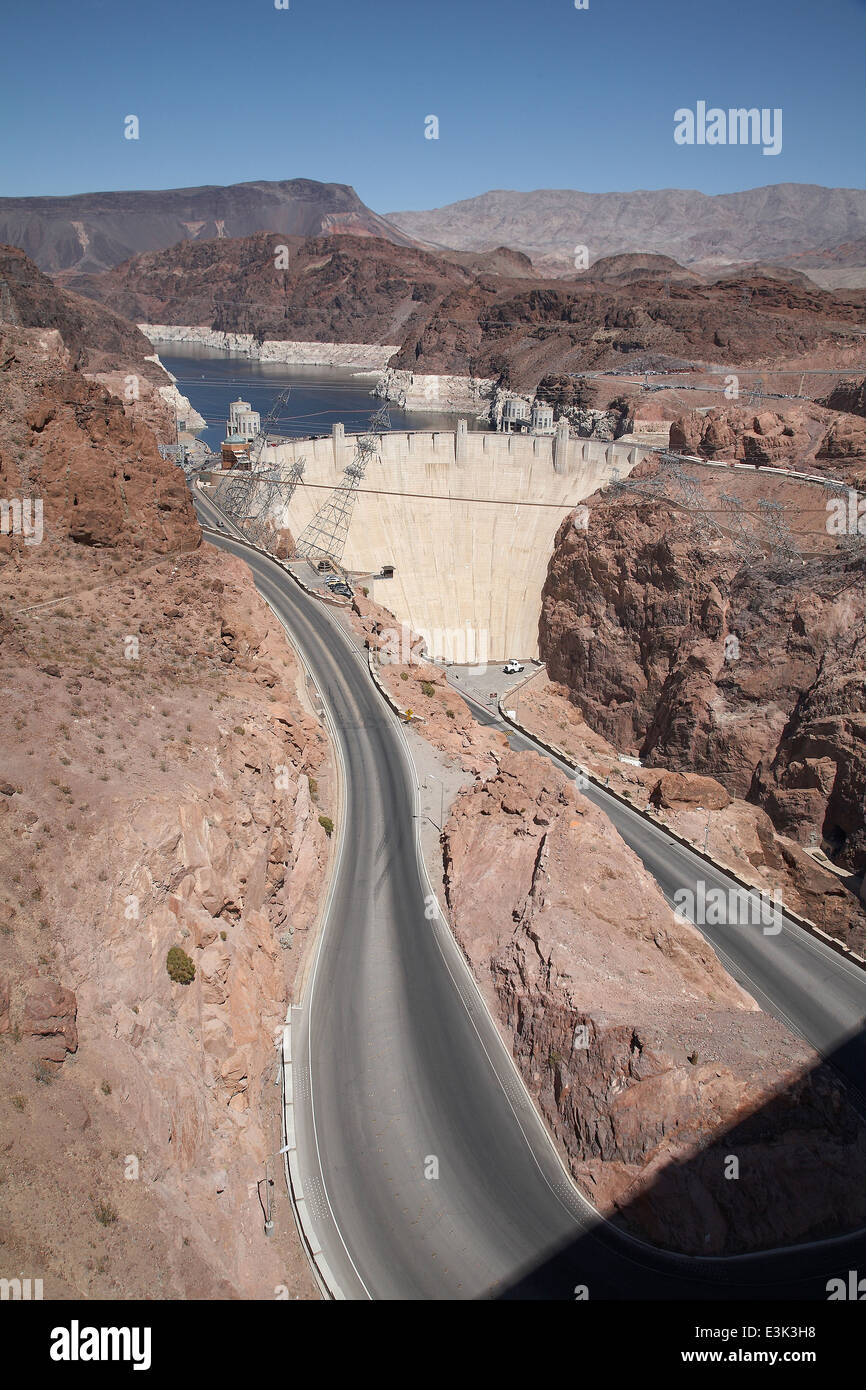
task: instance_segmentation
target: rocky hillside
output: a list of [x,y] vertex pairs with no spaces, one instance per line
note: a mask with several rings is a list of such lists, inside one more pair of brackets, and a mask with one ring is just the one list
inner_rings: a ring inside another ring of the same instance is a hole
[[591,261],[625,252],[652,253],[672,257],[683,265],[715,265],[786,258],[862,238],[866,227],[866,192],[855,189],[833,189],[787,182],[718,196],[680,189],[589,194],[575,190],[493,191],[436,209],[388,213],[388,220],[403,232],[425,241],[468,251],[485,251],[502,244],[526,253],[536,265],[557,273],[569,273],[576,244],[586,245]]
[[[396,247],[380,239],[348,235],[282,239],[265,233],[250,237],[187,243],[167,251],[141,255],[105,274],[76,276],[70,284],[134,322],[203,325],[229,332],[251,333],[260,338],[330,342],[401,343],[413,322],[424,322],[437,307],[452,296],[472,295],[476,277],[462,267],[415,249]],[[280,246],[288,247],[288,269],[275,269]]]
[[344,231],[357,235],[382,237],[407,246],[413,240],[365,206],[350,186],[303,179],[163,190],[102,192],[60,197],[0,198],[0,240],[22,248],[45,272],[92,271],[114,266],[140,252],[157,250],[188,240],[243,236],[263,230],[304,237]]
[[[443,671],[413,654],[411,635],[395,661],[393,616],[358,593],[354,602],[356,629],[383,660],[378,674],[396,704],[421,716],[408,732],[416,760],[440,781],[446,808],[444,833],[426,846],[428,867],[449,921],[527,1083],[581,1187],[599,1208],[651,1241],[692,1253],[733,1253],[846,1230],[866,1212],[854,1169],[866,1151],[866,1134],[839,1082],[807,1047],[761,1010],[728,974],[698,931],[671,912],[657,885],[608,821],[544,757],[510,751],[502,733],[480,724]],[[658,785],[665,813],[680,832],[693,835],[695,805],[732,808],[727,824],[738,826],[737,847],[763,868],[781,863],[766,816],[754,807],[751,844],[746,823],[718,782],[625,766],[589,731],[593,748],[586,760],[597,773],[645,778],[642,796]],[[803,855],[798,885],[846,895],[838,881]],[[542,671],[520,695],[521,720],[539,708],[534,689]],[[732,1152],[742,1165],[739,1183],[725,1181],[725,1165]],[[542,737],[571,748],[573,733],[542,729]],[[556,710],[578,716],[574,707],[555,695]]]
[[104,385],[122,401],[128,417],[155,430],[163,443],[175,440],[175,421],[172,403],[177,393],[167,373],[153,358],[153,348],[135,325],[114,311],[57,285],[15,246],[0,246],[0,327],[53,330],[65,354],[62,374],[72,369]]
[[151,431],[76,367],[90,347],[70,327],[0,325],[0,493],[25,505],[25,524],[0,537],[0,673],[2,677],[0,834],[0,1248],[5,1268],[44,1278],[45,1298],[263,1298],[316,1296],[282,1184],[274,1187],[276,1234],[264,1236],[258,1186],[280,1141],[274,1047],[316,914],[330,843],[317,815],[335,809],[326,738],[309,707],[302,676],[281,628],[260,600],[245,566],[204,545],[181,472],[161,457]]
[[[389,365],[402,371],[493,378],[521,390],[532,390],[545,375],[608,368],[669,368],[699,361],[745,365],[818,353],[831,367],[848,361],[861,342],[854,331],[862,318],[862,292],[841,297],[774,277],[708,282],[685,272],[677,278],[650,257],[617,257],[597,273],[566,280],[529,279],[526,272],[500,274],[418,250],[347,235],[288,241],[263,236],[188,244],[136,258],[105,274],[73,276],[69,284],[134,321],[202,326],[274,339],[400,344]],[[289,247],[288,268],[275,269],[281,244]],[[507,258],[500,256],[495,263],[509,270]]]
[[[856,1173],[866,1154],[866,1132],[839,1082],[808,1048],[754,1003],[732,980],[696,929],[673,915],[658,887],[607,820],[545,758],[506,752],[497,775],[459,795],[443,835],[448,913],[453,927],[522,1072],[582,1189],[597,1206],[649,1241],[692,1254],[723,1254],[770,1247],[854,1228],[866,1218],[866,1199]],[[726,1181],[726,1162],[732,1153],[739,1160],[739,1182]]]
[[[848,382],[848,390],[834,391],[824,404],[783,402],[773,409],[754,410],[744,406],[730,406],[691,411],[676,418],[670,426],[669,441],[672,450],[703,458],[791,468],[812,473],[829,472],[832,476],[860,483],[866,469],[866,423],[844,408],[857,400],[853,384]],[[845,402],[833,408],[829,408],[830,401]]]
[[[866,557],[861,543],[828,535],[824,489],[738,473],[736,478],[694,465],[705,514],[699,518],[672,482],[661,500],[629,488],[621,495],[605,493],[590,499],[589,530],[577,529],[569,519],[560,527],[544,590],[539,643],[552,679],[564,686],[588,723],[623,753],[639,756],[649,766],[710,775],[734,794],[764,808],[777,828],[801,844],[821,843],[838,865],[855,874],[866,870],[866,686]],[[798,553],[789,561],[771,549],[771,526],[760,507],[761,500],[775,504]],[[722,493],[735,490],[744,506],[737,523],[725,509]],[[748,560],[734,549],[737,534],[753,546]],[[721,529],[713,534],[707,516]]]
[[144,360],[152,351],[145,336],[126,318],[109,308],[96,308],[91,300],[56,286],[49,277],[41,273],[30,259],[14,246],[0,244],[0,321],[14,327],[55,328],[63,340],[74,366],[91,370],[134,363],[143,374],[151,373],[156,377],[158,369]]

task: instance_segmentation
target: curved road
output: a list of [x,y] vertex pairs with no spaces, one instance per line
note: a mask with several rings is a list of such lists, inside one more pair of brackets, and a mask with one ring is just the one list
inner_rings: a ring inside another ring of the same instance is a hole
[[[590,1298],[826,1298],[826,1280],[866,1260],[863,1235],[795,1251],[729,1260],[693,1260],[658,1252],[601,1221],[570,1183],[445,923],[424,913],[430,887],[419,858],[415,828],[415,784],[401,728],[372,683],[365,661],[321,604],[305,595],[278,565],[225,535],[212,539],[249,563],[257,586],[298,645],[331,716],[343,768],[344,802],[331,896],[302,1011],[295,1009],[292,1036],[295,1113],[304,1193],[329,1264],[346,1297],[445,1299],[498,1295],[573,1298],[575,1286],[586,1285]],[[814,959],[810,998],[832,1043],[866,1012],[866,975],[848,979],[849,964],[828,952],[824,967],[846,1003],[822,1013]],[[662,843],[645,851],[678,876],[664,833],[639,823]],[[765,964],[785,979],[787,953],[778,950]],[[710,867],[695,859],[683,872],[710,879]],[[219,515],[197,494],[195,501],[205,519]],[[792,972],[794,993],[799,989],[799,964]],[[776,998],[785,992],[768,978]]]

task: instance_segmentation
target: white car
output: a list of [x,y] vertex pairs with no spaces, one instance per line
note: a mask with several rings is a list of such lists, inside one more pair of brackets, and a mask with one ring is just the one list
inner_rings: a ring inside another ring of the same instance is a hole
[[504,673],[509,674],[521,673],[524,669],[524,666],[512,658],[507,663],[504,668]]

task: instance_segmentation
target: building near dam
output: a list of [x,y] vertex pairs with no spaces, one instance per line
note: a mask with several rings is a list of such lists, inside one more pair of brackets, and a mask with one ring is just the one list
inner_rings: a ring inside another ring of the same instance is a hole
[[[461,420],[454,431],[384,433],[359,485],[342,561],[348,573],[379,575],[384,565],[393,566],[393,577],[362,581],[371,588],[371,596],[419,633],[468,628],[477,634],[475,650],[488,650],[491,659],[536,656],[541,594],[558,526],[574,507],[611,479],[614,468],[624,477],[648,451],[638,444],[570,438],[567,423],[562,420],[553,436],[469,431]],[[270,523],[298,537],[334,489],[345,483],[344,472],[355,456],[355,440],[337,424],[330,437],[280,442],[272,455],[286,476],[292,464],[304,458],[303,476],[287,505],[275,498]]]

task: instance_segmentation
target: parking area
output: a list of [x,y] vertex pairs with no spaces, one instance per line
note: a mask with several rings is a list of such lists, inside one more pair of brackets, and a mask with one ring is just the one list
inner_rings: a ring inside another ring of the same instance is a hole
[[524,665],[524,671],[507,675],[503,669],[507,663],[503,661],[498,663],[491,663],[483,667],[452,665],[447,670],[447,680],[456,690],[465,692],[481,703],[494,708],[499,697],[524,681],[532,674],[545,671],[543,665],[537,665],[529,660]]

